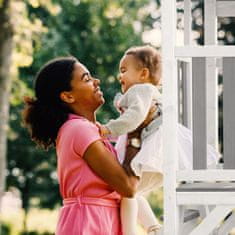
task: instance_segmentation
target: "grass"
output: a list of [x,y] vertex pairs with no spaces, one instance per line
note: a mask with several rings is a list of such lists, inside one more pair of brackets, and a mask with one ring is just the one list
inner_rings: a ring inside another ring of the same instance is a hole
[[[47,232],[53,234],[55,231],[56,224],[58,216],[58,210],[35,209],[34,209],[31,209],[28,216],[27,223],[28,232],[33,231],[37,231],[38,233],[42,233]],[[4,213],[1,218],[2,222],[10,227],[10,234],[7,235],[19,235],[23,228],[23,217],[24,213],[22,209],[18,211],[8,213]],[[144,235],[146,234],[143,229],[139,225],[138,227],[138,235]]]
[[[56,210],[36,209],[31,209],[29,212],[27,221],[27,225],[28,231],[37,231],[41,233],[45,232],[54,233],[57,219],[58,215],[58,211]],[[10,231],[11,231],[9,235],[17,235],[22,231],[23,227],[23,223],[24,211],[22,210],[18,210],[16,211],[9,211],[9,213],[4,212],[6,213],[3,214],[1,219],[3,223],[8,225],[10,227]]]
[[[55,231],[55,229],[58,217],[58,210],[38,209],[34,208],[29,211],[29,212],[27,220],[27,227],[29,232],[32,231],[36,231],[39,233],[43,233],[47,232],[53,234]],[[24,212],[22,209],[12,210],[13,209],[9,210],[5,210],[1,216],[1,220],[2,222],[10,227],[10,234],[7,235],[19,235],[23,228],[23,224]],[[161,190],[150,194],[148,198],[153,209],[159,219],[162,213],[162,205],[163,199]],[[146,234],[140,225],[139,227],[138,225],[138,235],[144,235]]]

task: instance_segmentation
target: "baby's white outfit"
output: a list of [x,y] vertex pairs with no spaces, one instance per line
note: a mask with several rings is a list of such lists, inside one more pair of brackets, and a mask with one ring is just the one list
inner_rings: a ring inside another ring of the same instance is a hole
[[[155,119],[145,128],[143,130],[141,134],[141,148],[131,162],[131,167],[135,174],[140,177],[140,183],[139,183],[137,196],[143,194],[147,193],[161,186],[163,181],[163,152],[162,154],[163,142],[162,116],[161,101],[161,94],[155,85],[147,83],[143,84],[137,84],[130,87],[126,93],[120,96],[117,102],[117,108],[120,110],[124,110],[117,119],[111,120],[105,125],[110,131],[112,136],[119,136],[116,146],[119,160],[122,163],[124,159],[127,133],[131,132],[137,128],[146,118],[153,103],[156,103],[158,108],[155,115]],[[192,146],[192,131],[180,124],[177,125],[178,142],[178,165],[180,169],[192,169],[192,153],[193,155]],[[208,165],[215,165],[218,159],[219,155],[212,147],[208,145]],[[146,211],[146,217],[152,213]],[[124,234],[133,234],[127,232]],[[127,223],[124,227],[129,225]],[[129,231],[133,229],[130,227]]]
[[[156,116],[155,120],[150,123],[142,132],[141,139],[141,149],[133,159],[131,163],[131,166],[136,175],[140,177],[140,186],[139,190],[145,192],[161,185],[162,181],[163,165],[162,142],[163,134],[162,125],[161,94],[156,86],[149,83],[142,84],[137,84],[130,87],[126,93],[119,97],[118,108],[125,111],[115,120],[111,120],[105,125],[110,131],[113,136],[120,136],[116,146],[119,150],[118,152],[120,162],[122,162],[125,154],[125,148],[123,143],[126,139],[126,134],[136,129],[146,118],[152,104],[157,102],[158,106],[157,112],[161,114]],[[192,159],[193,152],[192,137],[192,131],[179,123],[177,127],[178,129],[178,156],[179,160],[178,163],[179,169],[191,169],[193,160]],[[213,165],[217,162],[219,155],[212,147],[208,145],[208,166]]]
[[157,87],[149,83],[139,84],[134,85],[128,89],[126,93],[119,97],[118,108],[125,111],[118,118],[114,120],[110,120],[105,126],[110,130],[112,136],[118,136],[129,133],[137,128],[145,119],[148,113],[153,101],[161,103],[161,95]]

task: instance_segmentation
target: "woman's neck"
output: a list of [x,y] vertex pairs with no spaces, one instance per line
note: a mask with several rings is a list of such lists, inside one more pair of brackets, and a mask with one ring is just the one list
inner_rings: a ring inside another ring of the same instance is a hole
[[83,117],[90,121],[91,122],[95,123],[96,122],[96,118],[95,111],[84,110],[83,111],[80,107],[79,110],[73,109],[73,113]]

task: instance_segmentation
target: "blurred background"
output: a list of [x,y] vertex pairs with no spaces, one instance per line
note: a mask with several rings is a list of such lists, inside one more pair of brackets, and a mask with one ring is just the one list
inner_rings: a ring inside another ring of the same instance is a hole
[[[32,90],[34,76],[41,66],[49,60],[58,56],[66,56],[73,55],[86,65],[93,75],[100,79],[106,102],[98,112],[98,121],[104,123],[111,118],[117,117],[117,113],[112,104],[113,97],[120,89],[117,79],[119,61],[125,50],[131,46],[149,44],[161,49],[161,5],[160,0],[117,0],[113,1],[107,0],[0,0],[0,188],[1,210],[1,229],[0,234],[16,235],[20,234],[41,235],[50,235],[54,233],[58,212],[61,205],[61,200],[59,195],[56,170],[56,158],[54,149],[45,152],[37,148],[22,125],[21,113],[23,106],[23,96],[34,95]],[[192,3],[193,21],[192,26],[194,44],[203,44],[203,5],[201,0],[197,0]],[[218,44],[235,44],[235,18],[219,18],[218,29]],[[161,220],[163,215],[162,203],[163,199],[161,190],[149,194],[148,198],[157,217]],[[183,1],[177,1],[178,21],[177,44],[181,45],[183,41]],[[219,106],[222,111],[222,89],[219,89],[220,94]],[[222,139],[222,126],[220,122],[220,139]],[[144,234],[140,226],[138,234]],[[221,84],[220,78],[217,85]]]

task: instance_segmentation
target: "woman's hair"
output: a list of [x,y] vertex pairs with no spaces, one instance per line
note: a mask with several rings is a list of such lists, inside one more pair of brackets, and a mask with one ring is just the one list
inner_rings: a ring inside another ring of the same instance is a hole
[[125,55],[133,55],[135,58],[137,62],[137,66],[138,68],[142,68],[144,67],[148,68],[150,75],[149,77],[152,84],[157,85],[159,85],[161,77],[162,67],[161,57],[158,51],[154,48],[152,46],[146,45],[147,46],[142,46],[132,47],[128,49],[125,53]]
[[25,125],[29,130],[32,140],[45,149],[56,145],[56,140],[59,129],[62,125],[67,119],[70,111],[60,98],[60,92],[67,91],[71,90],[71,81],[73,77],[74,64],[79,61],[73,57],[61,57],[50,61],[42,67],[36,76],[35,81],[35,98],[29,97],[25,97],[25,107],[23,111],[23,120]]

